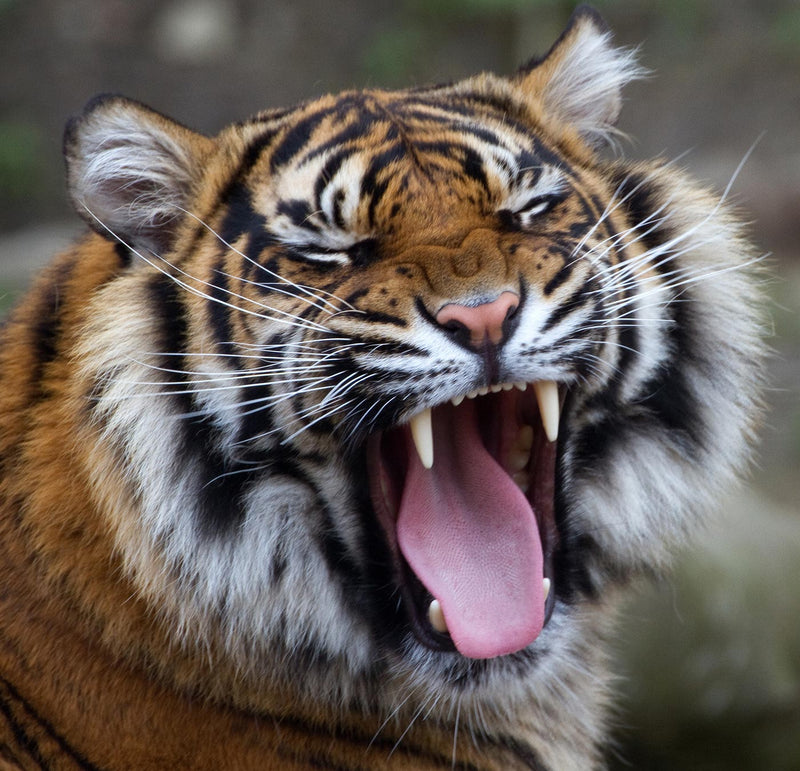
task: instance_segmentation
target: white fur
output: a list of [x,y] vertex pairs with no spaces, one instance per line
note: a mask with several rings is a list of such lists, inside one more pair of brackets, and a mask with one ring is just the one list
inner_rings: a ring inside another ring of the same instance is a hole
[[636,61],[635,51],[616,47],[611,44],[611,33],[600,31],[589,18],[579,21],[575,35],[563,49],[563,55],[557,59],[552,77],[548,80],[542,99],[545,114],[555,116],[575,128],[590,145],[597,145],[610,140],[616,132],[614,126],[621,108],[621,90],[630,81],[643,75],[644,71]]

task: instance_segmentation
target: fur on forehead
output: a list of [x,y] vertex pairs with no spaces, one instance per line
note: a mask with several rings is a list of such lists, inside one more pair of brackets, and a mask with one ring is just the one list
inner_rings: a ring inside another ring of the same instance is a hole
[[[227,130],[215,141],[196,133],[134,101],[117,96],[94,99],[69,125],[64,139],[70,194],[75,207],[89,225],[106,237],[120,239],[133,248],[157,254],[166,250],[174,236],[174,225],[188,206],[201,181],[206,181],[209,159],[222,146],[241,138],[246,123]],[[612,138],[621,103],[621,88],[630,80],[643,74],[632,51],[612,46],[611,35],[601,17],[592,9],[582,5],[575,11],[564,33],[544,57],[530,62],[509,79],[486,75],[470,79],[441,90],[456,93],[487,89],[504,92],[523,108],[527,106],[531,119],[555,136],[576,137],[579,145],[594,147]],[[264,113],[255,120],[275,120],[279,114]]]

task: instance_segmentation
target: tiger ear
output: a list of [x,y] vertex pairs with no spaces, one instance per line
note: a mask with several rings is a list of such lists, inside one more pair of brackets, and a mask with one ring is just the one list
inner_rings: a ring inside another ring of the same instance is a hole
[[543,115],[571,125],[590,146],[595,147],[608,140],[613,133],[622,103],[621,93],[623,86],[631,80],[644,76],[647,72],[637,64],[635,50],[613,47],[611,32],[600,14],[590,6],[580,5],[573,13],[564,32],[543,58],[533,60],[519,70],[511,81],[525,92],[527,100],[540,103]]
[[165,252],[172,241],[177,224],[204,165],[203,161],[213,149],[213,142],[137,102],[118,96],[102,95],[89,102],[82,114],[69,122],[65,131],[64,146],[69,194],[76,209],[92,228],[109,239],[118,239],[138,250],[148,250],[159,255]]

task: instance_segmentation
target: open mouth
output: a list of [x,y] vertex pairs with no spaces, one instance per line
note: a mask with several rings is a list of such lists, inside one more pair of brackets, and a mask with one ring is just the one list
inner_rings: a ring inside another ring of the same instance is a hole
[[422,643],[435,650],[456,650],[468,658],[490,658],[516,652],[530,645],[541,632],[552,610],[552,556],[558,540],[553,501],[560,400],[557,385],[549,380],[531,384],[502,384],[479,390],[415,415],[408,424],[370,436],[367,453],[372,503],[394,554],[396,575],[414,632]]

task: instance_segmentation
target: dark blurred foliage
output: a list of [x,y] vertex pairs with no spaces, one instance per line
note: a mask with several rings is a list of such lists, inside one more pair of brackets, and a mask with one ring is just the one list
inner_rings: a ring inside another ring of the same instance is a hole
[[[113,90],[134,97],[207,133],[265,107],[288,104],[327,91],[369,85],[390,87],[455,78],[484,69],[507,72],[550,46],[568,18],[574,3],[557,0],[343,0],[335,3],[295,0],[0,0],[0,231],[65,214],[59,141],[64,121],[96,93]],[[623,44],[643,45],[642,60],[657,75],[632,87],[622,125],[636,135],[635,154],[665,153],[673,157],[696,148],[696,159],[716,184],[724,183],[750,145],[765,131],[752,165],[766,176],[779,171],[778,184],[794,188],[777,195],[772,179],[750,176],[756,209],[766,194],[771,205],[759,223],[774,230],[782,242],[797,243],[797,231],[783,232],[787,221],[797,228],[797,218],[782,216],[798,206],[800,107],[797,90],[800,67],[800,8],[794,0],[652,0],[608,0],[597,3]]]

